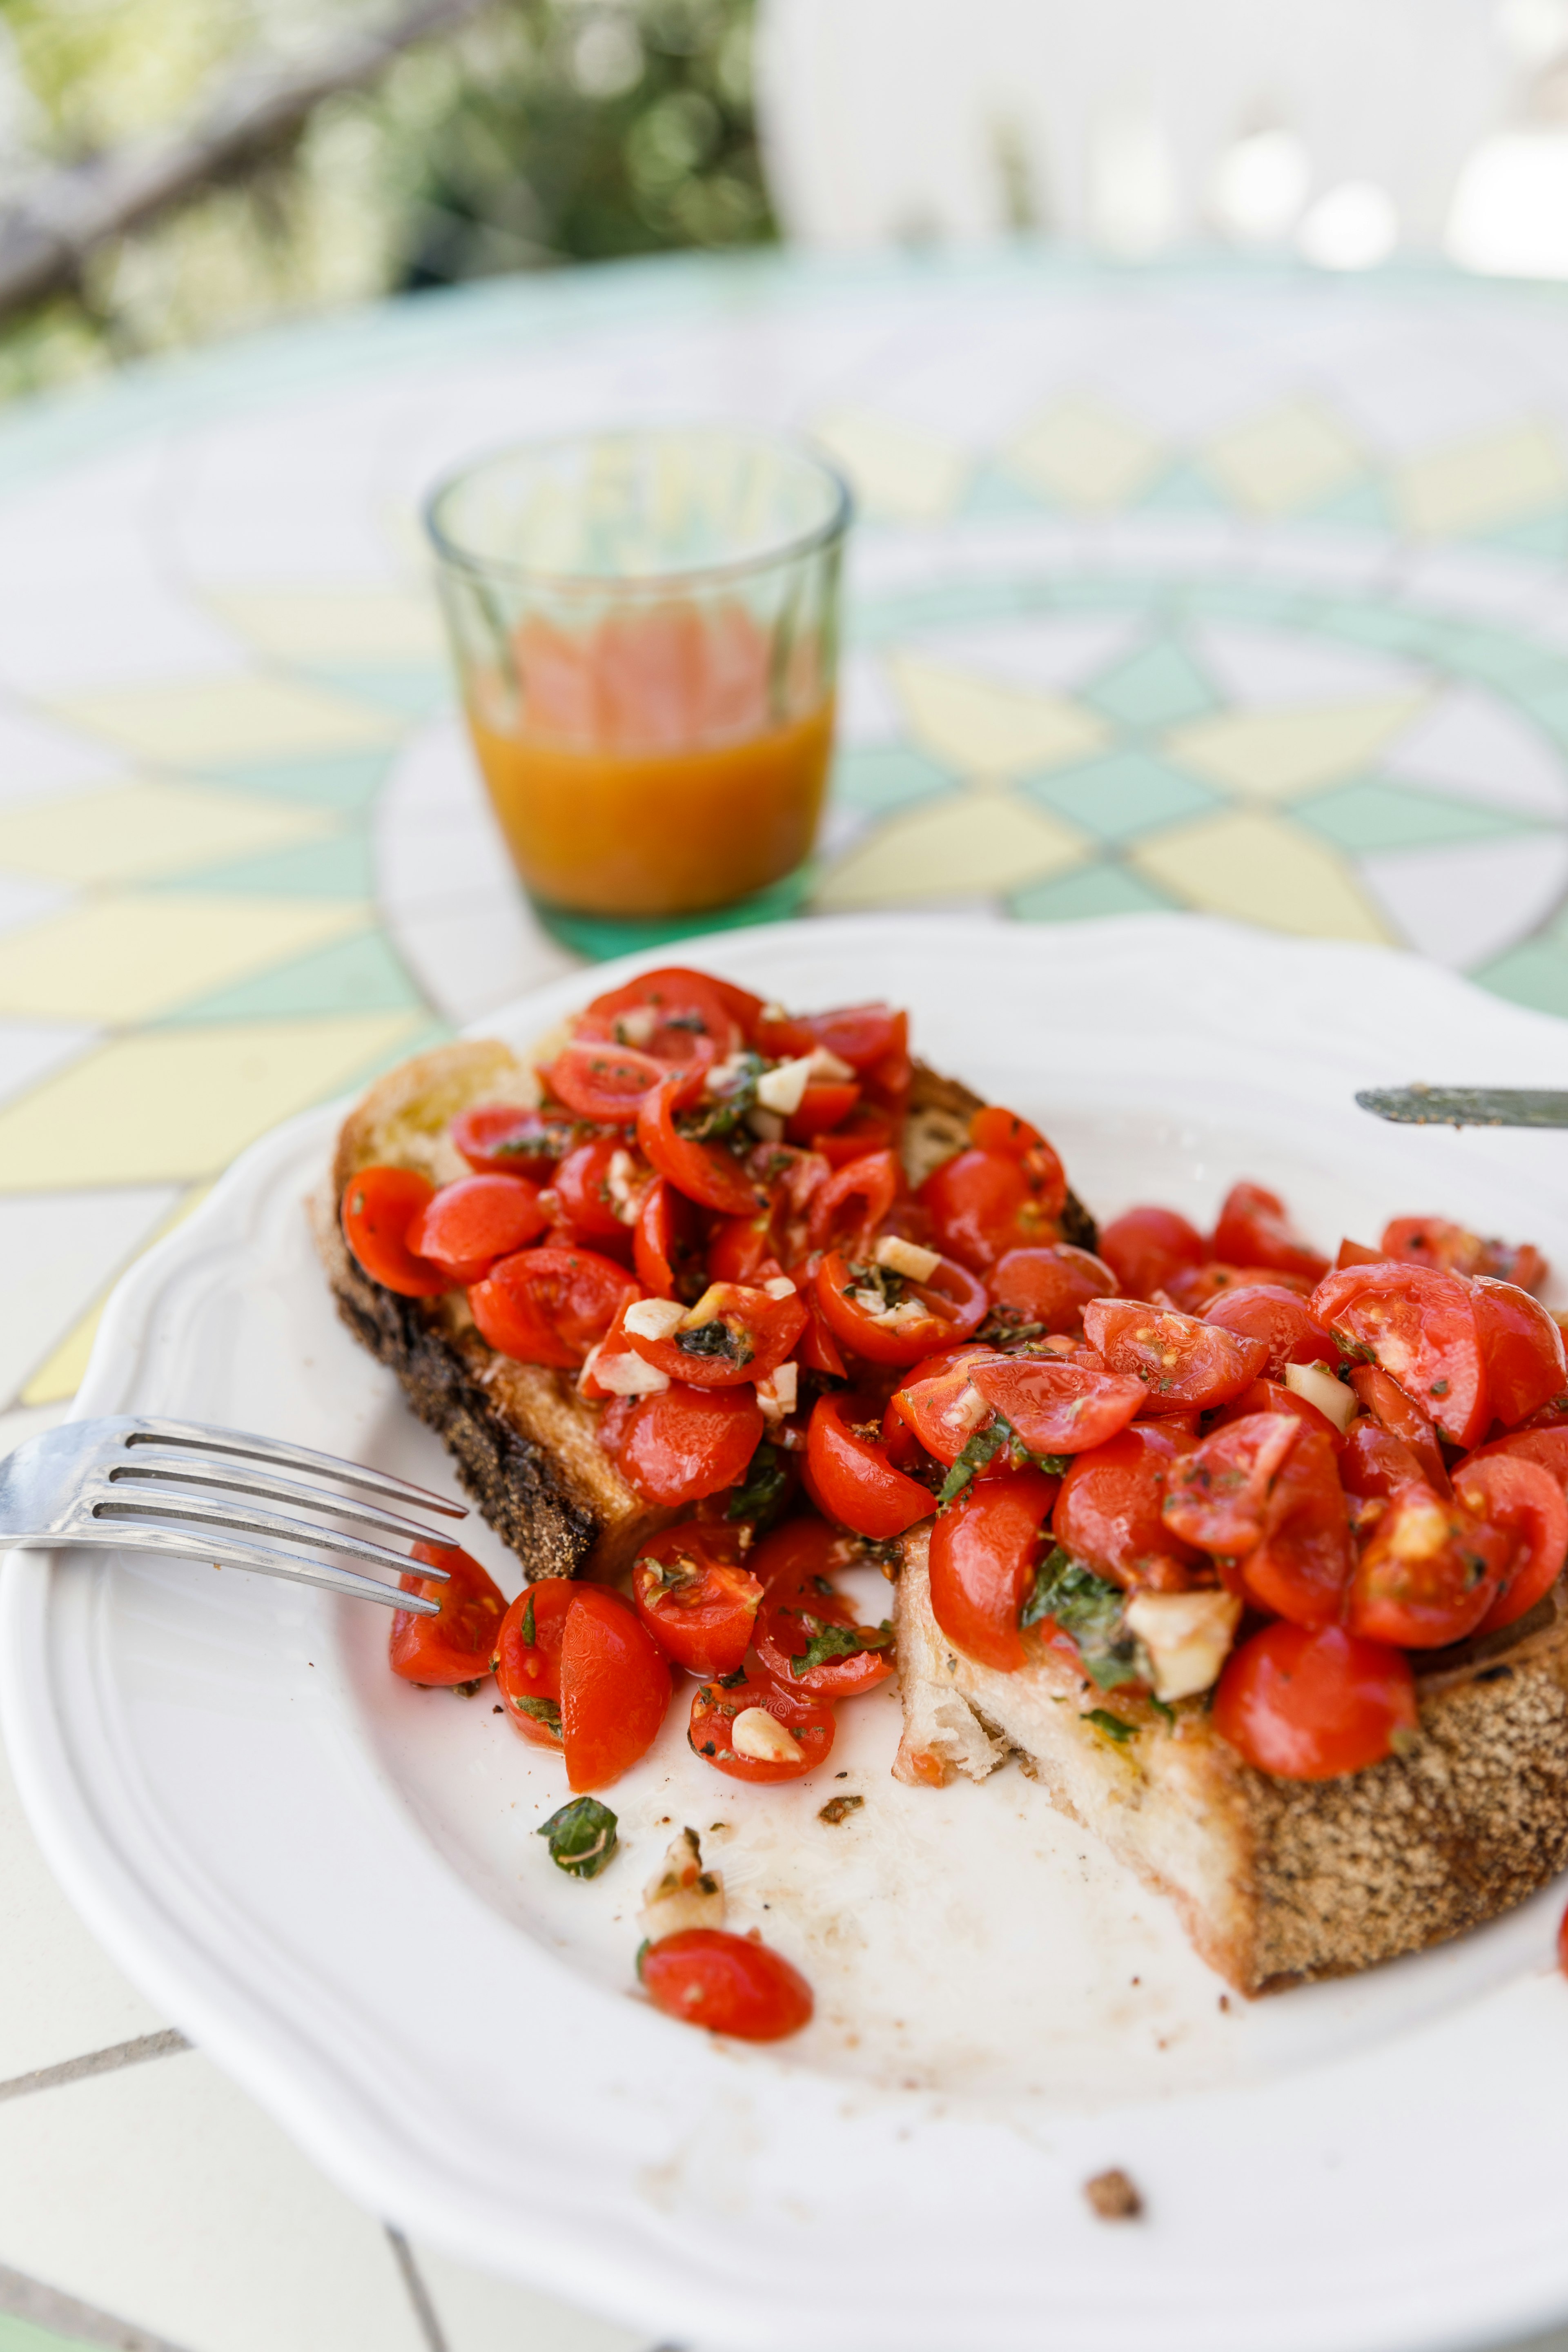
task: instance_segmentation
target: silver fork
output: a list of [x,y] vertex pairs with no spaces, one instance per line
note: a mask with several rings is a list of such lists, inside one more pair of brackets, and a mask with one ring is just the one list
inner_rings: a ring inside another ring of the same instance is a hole
[[[412,1542],[445,1539],[435,1531],[383,1507],[384,1497],[452,1519],[467,1517],[467,1508],[395,1476],[311,1450],[248,1433],[156,1417],[119,1417],[66,1423],[26,1442],[0,1463],[0,1549],[84,1545],[148,1551],[253,1570],[426,1615],[438,1614],[439,1602],[313,1556],[322,1550],[442,1582],[448,1574],[353,1530],[358,1527]],[[333,1493],[331,1485],[354,1490],[350,1496]]]

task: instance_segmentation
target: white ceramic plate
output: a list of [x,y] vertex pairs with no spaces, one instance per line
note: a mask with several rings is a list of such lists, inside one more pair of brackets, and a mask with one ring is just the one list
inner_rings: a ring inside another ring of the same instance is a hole
[[[736,2347],[1097,2352],[1391,2352],[1491,2342],[1568,2313],[1568,1989],[1550,1968],[1558,1898],[1548,1893],[1484,1932],[1347,1984],[1227,2004],[1169,1915],[1014,1770],[937,1794],[890,1781],[897,1705],[887,1692],[849,1707],[823,1771],[784,1790],[743,1789],[690,1757],[679,1703],[651,1756],[613,1791],[625,1852],[589,1885],[564,1879],[530,1832],[564,1794],[559,1763],[516,1739],[491,1700],[411,1690],[386,1673],[381,1613],[233,1573],[80,1554],[12,1556],[0,1590],[0,1695],[12,1763],[45,1851],[87,1920],[145,1993],[217,2059],[362,2202],[468,2258],[644,2326]],[[911,1007],[920,1051],[1044,1125],[1101,1213],[1152,1197],[1206,1217],[1237,1174],[1276,1184],[1321,1241],[1376,1234],[1388,1214],[1437,1210],[1568,1255],[1568,1137],[1391,1129],[1354,1108],[1353,1086],[1415,1078],[1568,1085],[1568,1030],[1403,957],[1165,917],[1055,929],[900,918],[735,933],[681,953],[801,1006],[884,995]],[[446,1456],[333,1319],[300,1213],[335,1126],[331,1109],[299,1118],[246,1155],[197,1216],[132,1272],[108,1314],[78,1411],[162,1410],[288,1435],[447,1486]],[[672,1828],[689,1821],[728,1878],[733,1925],[758,1924],[814,1980],[817,2021],[776,2053],[717,2043],[661,2019],[634,1995],[635,1910]],[[486,1026],[524,1045],[620,971],[557,984]],[[1114,2163],[1144,2191],[1147,2220],[1114,2231],[1090,2218],[1080,2184]],[[865,1806],[837,1828],[816,1819],[825,1797],[852,1790]],[[481,1528],[472,1542],[513,1591],[516,1566]]]

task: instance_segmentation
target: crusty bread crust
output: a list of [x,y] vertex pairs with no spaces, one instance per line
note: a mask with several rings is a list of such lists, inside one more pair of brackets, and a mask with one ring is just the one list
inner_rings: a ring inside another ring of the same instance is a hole
[[1088,1719],[1103,1697],[1060,1651],[1036,1641],[1030,1664],[1012,1675],[976,1665],[948,1644],[931,1611],[925,1528],[909,1536],[896,1600],[897,1650],[906,1726],[894,1772],[902,1780],[939,1787],[959,1770],[978,1780],[1013,1754],[1047,1785],[1053,1801],[1173,1902],[1196,1948],[1238,1991],[1251,1995],[1351,1972],[1446,1939],[1511,1908],[1568,1864],[1568,1615],[1555,1594],[1497,1647],[1457,1663],[1437,1660],[1419,1686],[1419,1730],[1405,1753],[1368,1769],[1321,1782],[1282,1780],[1248,1768],[1218,1735],[1200,1705],[1181,1707],[1173,1732],[1148,1708],[1134,1738],[1121,1744]]

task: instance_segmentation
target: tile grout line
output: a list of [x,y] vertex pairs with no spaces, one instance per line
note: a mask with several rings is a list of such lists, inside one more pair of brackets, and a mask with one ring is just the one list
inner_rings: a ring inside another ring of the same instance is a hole
[[84,2343],[106,2347],[106,2352],[184,2352],[184,2348],[132,2323],[124,2322],[0,2263],[0,2313]]
[[447,2341],[427,2286],[418,2268],[412,2248],[404,2234],[390,2224],[383,2224],[428,2352],[449,2352]]
[[0,2083],[0,2102],[115,2071],[165,2055],[177,2054],[193,2047],[185,2036],[175,2029],[166,2029],[29,2072]]

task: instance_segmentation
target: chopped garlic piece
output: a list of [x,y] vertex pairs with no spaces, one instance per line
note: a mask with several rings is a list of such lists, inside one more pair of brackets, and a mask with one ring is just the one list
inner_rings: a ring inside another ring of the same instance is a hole
[[793,1360],[776,1368],[771,1375],[755,1384],[756,1402],[768,1419],[782,1419],[795,1411],[798,1400],[798,1367]]
[[1242,1600],[1220,1590],[1183,1592],[1138,1592],[1124,1609],[1123,1624],[1146,1647],[1154,1669],[1154,1696],[1166,1704],[1207,1689],[1216,1678],[1232,1644],[1242,1612]]
[[737,1055],[710,1066],[704,1082],[704,1092],[710,1098],[720,1099],[735,1089],[747,1075],[749,1066],[743,1056]]
[[809,1080],[819,1083],[841,1083],[853,1080],[857,1075],[853,1066],[843,1060],[825,1046],[817,1045],[808,1058]]
[[1299,1395],[1322,1412],[1342,1433],[1358,1409],[1358,1401],[1353,1391],[1321,1364],[1305,1365],[1290,1363],[1284,1368],[1284,1384],[1292,1392]]
[[856,1288],[847,1293],[848,1297],[862,1309],[868,1318],[884,1329],[896,1330],[914,1320],[924,1320],[931,1310],[918,1300],[903,1299],[891,1306],[887,1304],[879,1291],[868,1288]]
[[795,1283],[788,1276],[780,1276],[769,1279],[762,1286],[768,1297],[777,1300],[797,1296]]
[[731,1731],[731,1745],[735,1753],[761,1762],[791,1763],[802,1760],[805,1751],[784,1727],[766,1709],[755,1706],[743,1709],[734,1719]]
[[897,1235],[885,1235],[878,1241],[875,1251],[875,1262],[918,1282],[926,1282],[941,1263],[940,1254]]
[[646,1298],[636,1301],[626,1311],[623,1328],[639,1337],[652,1340],[667,1339],[686,1320],[686,1311],[679,1301]]
[[756,1099],[764,1108],[786,1117],[793,1115],[799,1108],[811,1077],[814,1056],[810,1055],[781,1063],[764,1074],[757,1082]]
[[613,1025],[617,1034],[617,1041],[639,1050],[646,1048],[659,1024],[660,1014],[657,1007],[650,1004],[628,1009],[616,1016]]
[[764,1108],[753,1107],[746,1115],[748,1127],[759,1139],[765,1142],[778,1142],[784,1135],[786,1122],[782,1116]]
[[660,1393],[670,1386],[669,1376],[630,1350],[621,1350],[613,1355],[605,1355],[602,1346],[592,1353],[583,1370],[585,1378],[591,1363],[594,1377],[600,1387],[616,1395],[633,1396]]
[[992,1408],[972,1383],[967,1383],[954,1401],[938,1417],[946,1430],[964,1440],[975,1431],[986,1418]]
[[610,1203],[618,1221],[624,1223],[635,1223],[638,1212],[640,1195],[637,1181],[637,1166],[630,1153],[624,1150],[617,1150],[612,1155],[606,1172],[606,1187]]
[[721,1928],[725,1916],[725,1896],[721,1874],[702,1868],[700,1841],[697,1832],[688,1826],[669,1846],[662,1871],[647,1887],[639,1922],[649,1941],[695,1927]]

